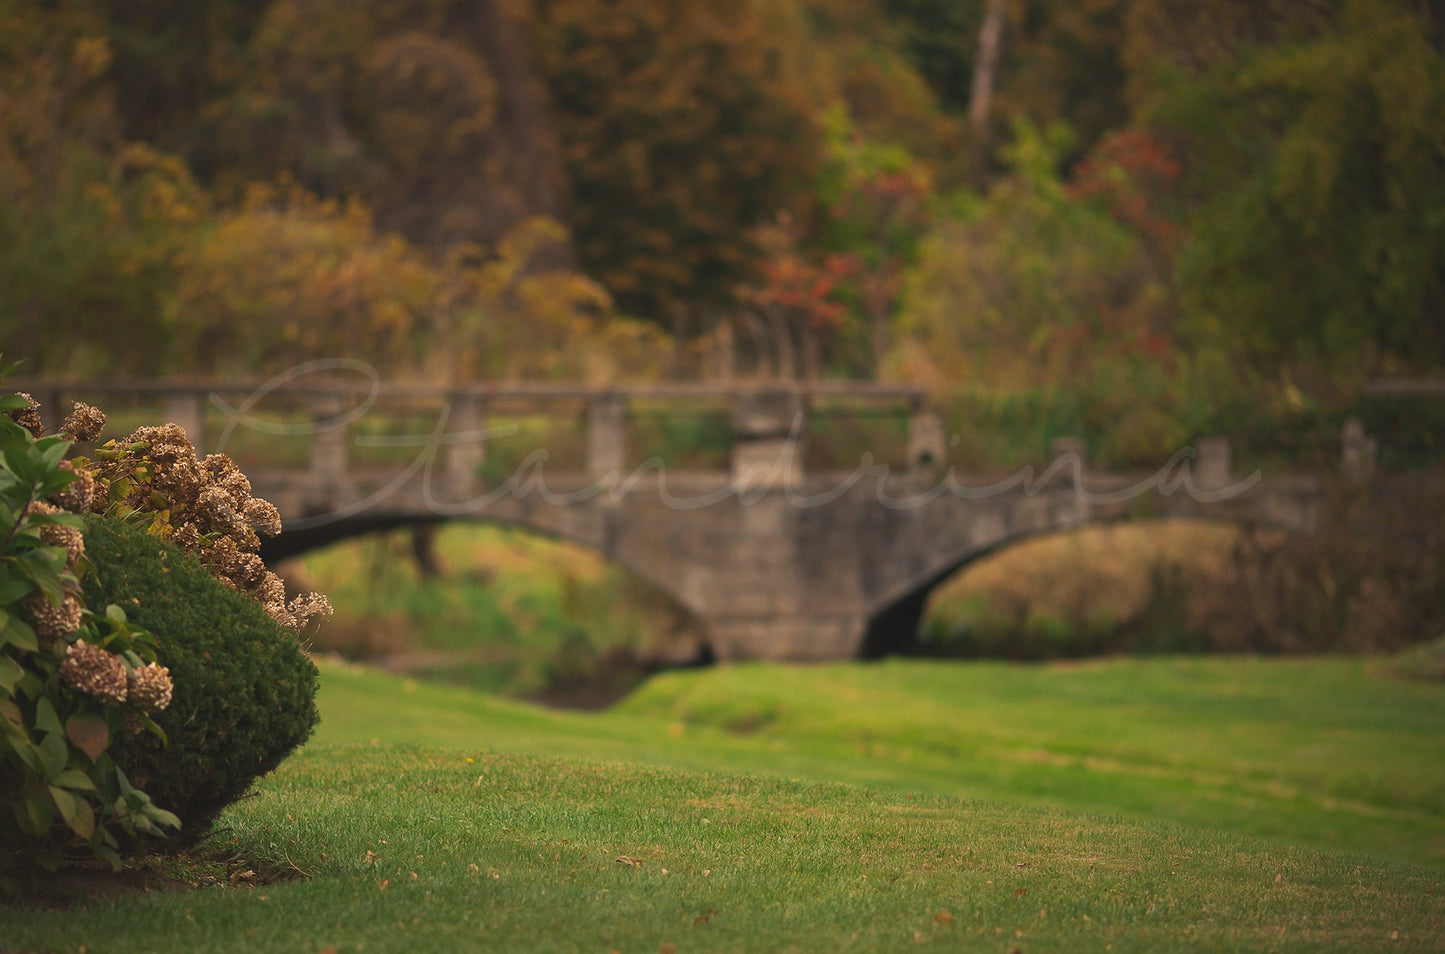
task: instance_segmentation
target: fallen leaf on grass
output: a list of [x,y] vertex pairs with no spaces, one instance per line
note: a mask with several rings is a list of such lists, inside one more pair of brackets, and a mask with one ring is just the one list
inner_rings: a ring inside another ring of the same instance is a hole
[[1027,888],[1016,888],[1014,894],[1016,898],[1026,895],[1029,889]]
[[952,923],[953,919],[951,912],[947,911],[940,911],[933,916],[936,924],[947,924]]
[[644,862],[625,855],[617,858],[616,862],[632,867],[641,867]]
[[379,890],[384,891],[388,888],[390,883],[389,879],[385,879],[380,882],[378,886]]
[[375,862],[376,856],[373,851],[367,849],[364,859],[364,863],[367,865],[373,865]]
[[240,880],[253,878],[255,874],[254,870],[238,871],[231,872],[229,879],[232,885],[237,884]]

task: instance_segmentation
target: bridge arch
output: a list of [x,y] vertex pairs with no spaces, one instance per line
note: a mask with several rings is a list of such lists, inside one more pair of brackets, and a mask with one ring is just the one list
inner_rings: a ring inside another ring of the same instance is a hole
[[1241,530],[1260,527],[1295,533],[1309,532],[1310,526],[1298,520],[1262,520],[1256,516],[1204,512],[1198,513],[1143,515],[1103,515],[1061,525],[1027,530],[984,542],[972,542],[955,553],[943,557],[938,566],[925,569],[914,579],[903,584],[900,592],[881,598],[879,607],[870,614],[862,651],[863,658],[877,658],[914,649],[929,601],[937,590],[977,563],[1039,540],[1066,537],[1104,528],[1144,524],[1148,525],[1189,523],[1231,527]]

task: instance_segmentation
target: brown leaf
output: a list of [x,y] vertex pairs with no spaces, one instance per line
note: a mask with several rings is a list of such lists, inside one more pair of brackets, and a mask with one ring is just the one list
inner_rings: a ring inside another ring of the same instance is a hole
[[93,762],[106,750],[110,739],[110,732],[104,720],[96,716],[75,715],[68,719],[65,726],[65,733],[70,742],[87,754]]
[[633,867],[640,867],[644,862],[625,855],[619,857],[616,859],[617,863],[624,864]]
[[1014,893],[1016,898],[1026,895],[1029,889],[1027,888],[1017,888]]
[[952,923],[953,919],[951,912],[944,910],[935,914],[934,919],[935,923],[940,924],[947,924]]

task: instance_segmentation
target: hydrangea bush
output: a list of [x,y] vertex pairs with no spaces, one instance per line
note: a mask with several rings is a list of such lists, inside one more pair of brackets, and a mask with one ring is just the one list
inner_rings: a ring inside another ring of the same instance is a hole
[[148,528],[149,532],[194,555],[215,579],[257,601],[271,618],[286,628],[300,632],[313,617],[331,614],[331,608],[325,597],[315,593],[298,595],[288,603],[284,582],[267,568],[259,555],[260,535],[279,534],[282,520],[270,502],[252,497],[250,482],[229,456],[218,453],[199,458],[183,429],[175,424],[139,428],[122,441],[112,441],[94,451],[94,459],[78,461],[97,484],[91,509]]
[[91,409],[80,406],[62,425],[62,435],[43,438],[34,400],[19,394],[0,397],[0,887],[11,884],[21,871],[58,868],[69,855],[98,856],[119,867],[119,847],[125,841],[177,828],[180,820],[131,784],[109,754],[113,740],[149,732],[164,737],[152,717],[168,706],[173,689],[168,670],[157,664],[154,636],[130,624],[119,606],[94,613],[81,602],[81,580],[86,564],[81,514],[92,502],[81,469],[63,460],[74,436],[93,433]]
[[314,702],[316,672],[297,637],[311,618],[331,612],[325,597],[308,593],[287,601],[284,584],[259,558],[260,535],[280,532],[280,516],[271,504],[252,497],[249,481],[224,454],[200,458],[179,426],[146,427],[94,449],[90,458],[64,459],[75,441],[96,442],[106,421],[98,409],[77,403],[56,436],[45,437],[37,405],[28,394],[0,396],[0,799],[0,888],[18,872],[59,867],[69,856],[98,856],[118,866],[120,854],[183,827],[188,841],[203,831],[210,819],[308,737],[317,720]]

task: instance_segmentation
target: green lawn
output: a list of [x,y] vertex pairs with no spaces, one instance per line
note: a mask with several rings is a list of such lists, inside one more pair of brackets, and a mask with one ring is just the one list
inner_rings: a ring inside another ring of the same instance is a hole
[[[906,662],[810,667],[746,666],[668,674],[606,714],[561,713],[327,663],[323,668],[323,726],[314,741],[226,815],[211,850],[231,853],[219,886],[160,892],[64,910],[0,909],[0,950],[37,951],[679,951],[1072,951],[1445,950],[1445,686],[1377,678],[1362,661],[1157,659],[1040,667]],[[280,868],[310,876],[248,887],[245,872]]]

